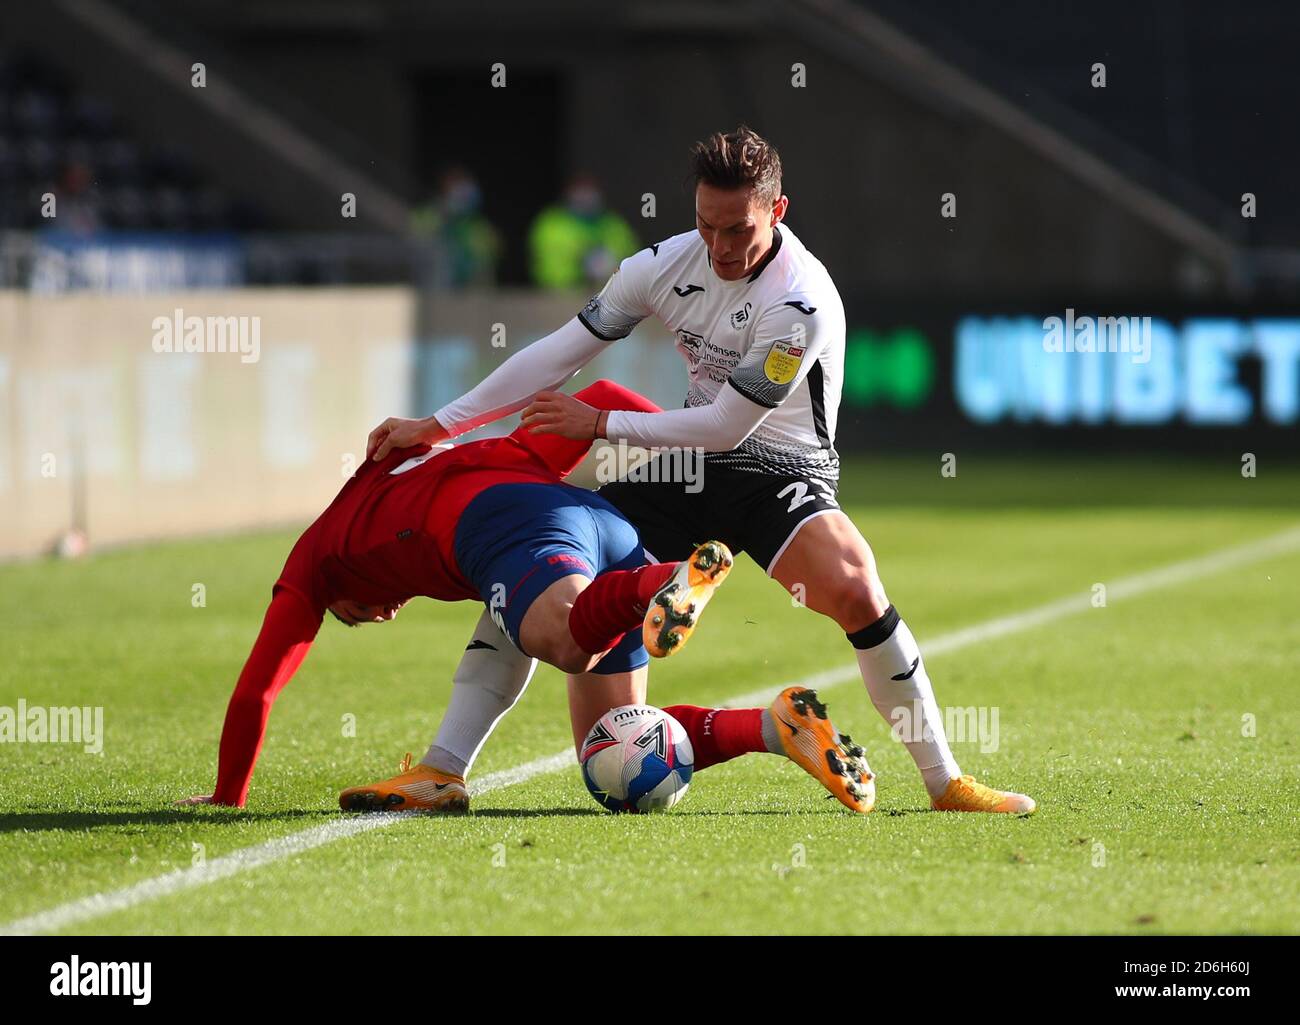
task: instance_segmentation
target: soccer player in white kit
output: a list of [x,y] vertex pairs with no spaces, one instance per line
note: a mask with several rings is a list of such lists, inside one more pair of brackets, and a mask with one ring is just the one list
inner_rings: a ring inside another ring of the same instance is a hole
[[[844,369],[846,315],[830,274],[783,222],[788,207],[777,149],[750,129],[743,127],[696,144],[691,165],[696,184],[696,230],[672,237],[630,256],[572,321],[509,358],[473,390],[423,420],[390,419],[372,432],[367,450],[377,459],[396,447],[441,441],[520,410],[525,428],[577,439],[604,438],[644,447],[704,448],[704,488],[690,492],[668,472],[642,473],[604,486],[599,491],[638,528],[646,553],[662,561],[686,559],[699,537],[719,538],[737,553],[744,551],[809,608],[833,619],[845,631],[873,704],[891,726],[905,716],[911,725],[900,732],[936,810],[1032,813],[1036,803],[1027,796],[993,789],[962,773],[947,743],[942,717],[916,640],[887,597],[870,546],[836,501],[839,459],[833,444]],[[651,315],[659,318],[673,334],[689,375],[685,407],[661,412],[598,411],[557,389],[609,345],[615,344]],[[517,699],[532,672],[529,658],[516,651],[496,651],[478,661],[473,643],[454,678],[453,700],[425,763],[466,771],[495,723]],[[610,706],[645,701],[645,669],[626,677],[570,676],[570,702],[576,738]],[[874,804],[874,786],[856,809],[868,812]],[[783,722],[775,705],[771,723]]]

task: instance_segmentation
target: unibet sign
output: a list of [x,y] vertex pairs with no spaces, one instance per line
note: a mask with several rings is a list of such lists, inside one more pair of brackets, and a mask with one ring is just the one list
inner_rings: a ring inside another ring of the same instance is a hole
[[[981,423],[1008,421],[1071,424],[1159,425],[1178,422],[1209,426],[1245,425],[1257,416],[1270,425],[1300,424],[1300,320],[1280,318],[1238,319],[1222,317],[1190,317],[1177,325],[1157,317],[1149,318],[1143,351],[1067,351],[1051,344],[1051,334],[1042,318],[965,316],[956,324],[953,381],[958,406],[967,417]],[[1259,363],[1258,395],[1242,381],[1242,368],[1246,360]]]

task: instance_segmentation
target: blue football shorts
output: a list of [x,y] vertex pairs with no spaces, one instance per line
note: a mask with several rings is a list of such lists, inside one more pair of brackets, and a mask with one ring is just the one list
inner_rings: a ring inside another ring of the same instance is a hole
[[[520,627],[530,605],[556,580],[577,572],[591,579],[606,571],[636,568],[647,561],[636,529],[612,504],[594,492],[564,484],[538,483],[494,484],[475,497],[464,510],[456,527],[454,552],[461,573],[478,591],[495,623],[521,652]],[[633,670],[649,663],[640,629],[632,629],[591,671],[606,675]]]

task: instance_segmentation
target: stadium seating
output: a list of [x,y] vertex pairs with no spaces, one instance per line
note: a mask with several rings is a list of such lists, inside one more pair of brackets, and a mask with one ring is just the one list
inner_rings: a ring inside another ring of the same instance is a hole
[[106,229],[193,232],[252,229],[266,225],[264,212],[229,196],[205,177],[186,154],[166,144],[133,135],[124,129],[108,99],[80,91],[55,71],[24,52],[0,50],[0,229],[30,230],[50,226],[41,213],[41,194],[53,191],[59,198],[59,227],[84,232]]

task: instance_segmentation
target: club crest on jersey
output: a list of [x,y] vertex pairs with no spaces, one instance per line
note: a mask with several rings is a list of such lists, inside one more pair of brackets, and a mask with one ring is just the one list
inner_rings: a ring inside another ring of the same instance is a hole
[[735,311],[731,316],[730,321],[733,328],[740,329],[748,320],[752,307],[752,303],[746,302],[742,309]]
[[779,340],[774,343],[764,363],[764,373],[768,380],[775,384],[782,385],[790,383],[796,376],[806,349],[805,345]]

